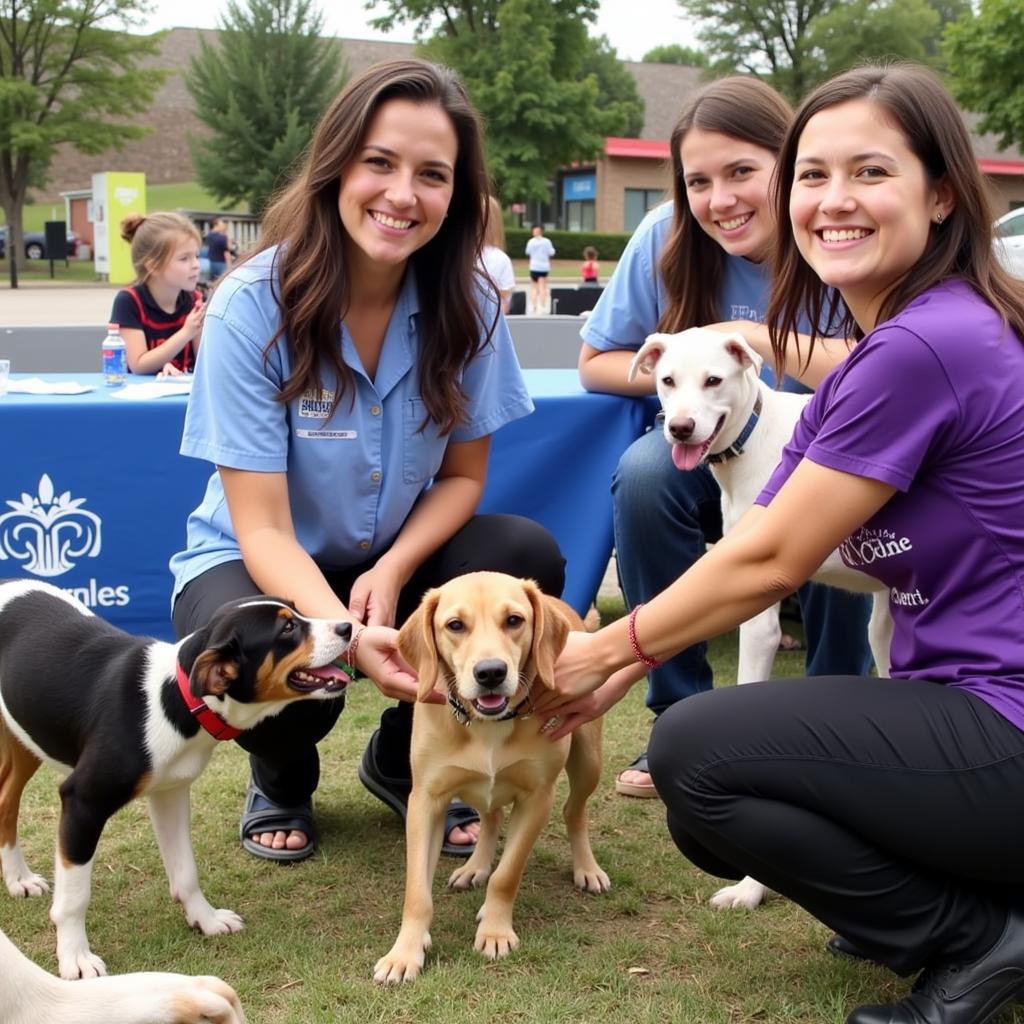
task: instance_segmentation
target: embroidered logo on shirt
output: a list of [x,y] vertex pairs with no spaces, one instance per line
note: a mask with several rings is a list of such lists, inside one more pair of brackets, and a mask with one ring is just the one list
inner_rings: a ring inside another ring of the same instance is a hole
[[875,530],[862,528],[840,544],[839,551],[845,563],[852,568],[861,568],[878,561],[902,555],[912,550],[913,545],[908,537],[897,538],[890,530]]
[[322,419],[326,420],[330,416],[335,396],[333,392],[319,389],[309,389],[302,396],[299,407],[299,417]]

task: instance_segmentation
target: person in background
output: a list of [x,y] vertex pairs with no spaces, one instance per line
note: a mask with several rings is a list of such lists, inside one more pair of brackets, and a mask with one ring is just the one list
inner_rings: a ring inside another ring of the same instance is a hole
[[[777,153],[793,114],[780,94],[753,77],[735,76],[717,80],[695,93],[682,112],[671,137],[673,199],[650,212],[634,234],[581,333],[580,378],[587,390],[636,395],[653,393],[656,381],[647,374],[627,383],[629,362],[649,334],[709,325],[740,331],[762,356],[771,357],[770,339],[763,323],[772,284],[769,257],[777,229],[768,191]],[[616,561],[627,605],[634,609],[663,589],[721,536],[721,491],[707,465],[683,473],[675,467],[660,428],[642,435],[622,456],[612,483]],[[872,663],[867,639],[870,599],[817,584],[809,584],[799,593],[807,641],[807,672],[813,675],[866,674]],[[683,698],[712,688],[713,678],[704,643],[699,643],[650,671],[647,704],[656,717]],[[817,351],[812,367],[802,366],[794,342],[787,370],[811,385],[848,350],[844,340],[835,339]],[[632,797],[657,797],[644,751],[616,778],[616,791]],[[786,376],[783,389],[807,392],[806,386]],[[776,377],[767,369],[764,375],[771,384]]]
[[813,326],[837,311],[856,348],[821,384],[756,505],[722,541],[646,606],[596,634],[573,633],[556,667],[556,691],[537,702],[539,715],[565,714],[570,728],[601,707],[606,672],[622,669],[606,689],[621,692],[648,664],[733,627],[795,589],[837,546],[844,560],[889,586],[894,624],[891,679],[848,676],[778,680],[701,693],[668,709],[653,727],[649,761],[676,845],[693,863],[719,878],[753,875],[841,934],[848,954],[876,960],[902,975],[920,973],[907,997],[853,1009],[846,1024],[987,1024],[1024,991],[1024,816],[1015,812],[1024,784],[1024,525],[1024,287],[998,264],[986,188],[961,113],[931,70],[900,64],[853,69],[816,88],[801,106],[778,154],[776,278],[768,319],[777,351],[785,359],[804,312]]
[[131,214],[121,222],[121,237],[131,245],[131,258],[137,282],[116,294],[109,320],[118,324],[125,344],[128,367],[132,373],[166,376],[192,372],[205,316],[205,300],[196,287],[199,274],[199,234],[190,220],[174,212],[160,212],[144,216]]
[[[174,628],[180,637],[192,631],[226,601],[261,593],[282,596],[308,616],[353,623],[348,660],[399,705],[385,710],[359,764],[359,778],[375,796],[404,818],[411,785],[409,758],[415,679],[396,651],[394,629],[414,611],[425,590],[465,571],[490,570],[533,576],[547,593],[561,594],[565,563],[554,537],[533,521],[509,515],[477,515],[494,430],[533,411],[505,321],[478,269],[488,184],[479,119],[454,71],[411,58],[378,64],[352,79],[325,111],[294,181],[265,213],[262,248],[226,275],[212,296],[180,451],[215,464],[204,499],[188,520],[186,548],[172,558]],[[267,859],[294,861],[310,856],[316,839],[312,800],[321,773],[317,745],[343,712],[343,699],[296,703],[237,739],[250,754],[251,777],[240,827],[243,849]],[[442,851],[467,856],[477,840],[479,815],[456,802],[448,810]]]
[[555,248],[549,239],[543,235],[543,225],[535,224],[532,229],[532,236],[526,243],[525,252],[529,259],[529,272],[531,280],[530,293],[530,304],[532,313],[548,313],[550,305],[547,279],[551,269],[550,259],[555,253]]
[[512,296],[515,286],[515,275],[512,262],[505,250],[505,233],[501,206],[495,197],[489,196],[487,202],[486,227],[481,255],[481,265],[500,295],[500,305],[503,313],[508,313]]
[[600,266],[598,262],[598,250],[592,246],[586,246],[583,251],[584,262],[580,265],[582,280],[584,285],[599,285]]
[[223,218],[217,217],[213,222],[203,242],[207,249],[207,256],[210,266],[209,280],[211,284],[228,271],[234,262],[234,247],[227,233],[227,226]]

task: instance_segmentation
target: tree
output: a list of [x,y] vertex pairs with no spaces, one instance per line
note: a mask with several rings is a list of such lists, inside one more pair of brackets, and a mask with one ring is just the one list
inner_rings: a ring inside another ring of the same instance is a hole
[[614,82],[605,70],[609,48],[606,41],[588,44],[587,27],[596,18],[597,0],[396,0],[384,0],[388,12],[371,23],[386,30],[401,22],[413,23],[419,36],[424,53],[457,69],[486,124],[489,166],[499,194],[510,201],[550,196],[549,177],[557,166],[592,159],[600,152],[605,136],[626,134],[636,123],[636,109],[626,97],[621,77]]
[[96,154],[142,137],[150,129],[126,121],[146,108],[163,80],[163,73],[152,68],[140,69],[139,61],[158,52],[159,36],[146,38],[112,30],[109,26],[132,27],[147,9],[146,0],[0,0],[0,200],[8,225],[7,251],[20,263],[22,257],[23,210],[30,188],[43,185],[56,148],[66,142],[82,153]]
[[216,45],[202,41],[200,54],[193,59],[184,80],[194,100],[197,117],[210,129],[210,136],[189,139],[199,183],[227,206],[247,201],[252,212],[259,215],[275,191],[286,183],[289,173],[307,145],[316,122],[347,76],[334,45],[320,38],[324,18],[309,0],[245,0],[244,6],[237,0],[229,0]]
[[998,133],[1000,147],[1024,145],[1024,81],[1021,77],[1021,69],[1024,65],[1024,8],[1019,0],[982,0],[976,15],[969,10],[946,30],[943,51],[954,97],[967,109],[984,114],[978,125],[980,131]]
[[587,38],[582,70],[584,75],[592,75],[596,78],[598,89],[598,103],[610,120],[620,120],[623,127],[615,133],[622,137],[640,137],[644,123],[644,103],[638,92],[634,76],[627,70],[605,35]]
[[657,63],[706,68],[709,62],[707,54],[698,49],[677,44],[667,44],[653,48],[642,56],[642,63]]
[[679,0],[681,8],[702,23],[698,36],[710,57],[712,69],[720,73],[739,71],[761,75],[795,104],[814,86],[839,71],[869,58],[906,57],[938,64],[939,43],[945,24],[966,6],[966,0],[764,0]]

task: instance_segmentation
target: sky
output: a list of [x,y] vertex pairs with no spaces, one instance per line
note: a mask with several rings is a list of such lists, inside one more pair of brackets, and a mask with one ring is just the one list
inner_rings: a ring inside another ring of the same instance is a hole
[[[676,0],[601,0],[599,19],[590,34],[606,35],[622,60],[639,61],[644,53],[656,46],[671,43],[694,45],[694,34],[686,29],[680,16],[682,12]],[[325,32],[330,35],[357,38],[412,42],[411,26],[405,25],[388,35],[369,28],[368,21],[375,14],[365,10],[363,0],[319,0],[318,6],[325,16]],[[153,0],[153,13],[145,23],[143,31],[152,31],[174,27],[216,28],[221,11],[226,7],[226,0]]]

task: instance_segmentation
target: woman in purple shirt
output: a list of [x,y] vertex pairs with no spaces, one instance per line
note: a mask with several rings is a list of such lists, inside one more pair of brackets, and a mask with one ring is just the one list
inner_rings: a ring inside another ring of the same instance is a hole
[[930,71],[899,65],[855,69],[816,89],[800,108],[779,155],[777,276],[769,316],[777,357],[800,316],[817,325],[834,287],[848,310],[847,336],[860,339],[854,351],[819,387],[758,504],[709,554],[647,605],[594,635],[575,634],[558,662],[558,692],[537,702],[549,718],[558,709],[558,736],[610,703],[656,661],[734,626],[796,589],[831,551],[887,584],[895,625],[891,679],[830,677],[792,679],[710,691],[674,705],[657,720],[648,756],[676,845],[697,865],[720,878],[754,875],[838,931],[832,950],[871,958],[904,975],[921,971],[911,993],[898,1003],[856,1007],[847,1024],[985,1024],[1024,990],[1024,816],[1017,812],[1024,787],[1024,314],[1024,289],[996,264],[984,186],[959,112]]

